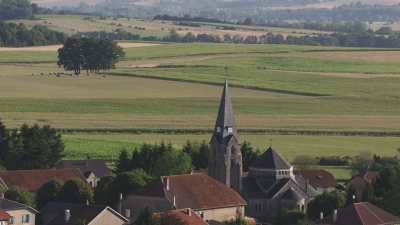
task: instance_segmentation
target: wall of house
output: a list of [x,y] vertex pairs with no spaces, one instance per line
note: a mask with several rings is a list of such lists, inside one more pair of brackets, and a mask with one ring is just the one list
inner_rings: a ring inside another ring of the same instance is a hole
[[132,221],[136,220],[137,216],[139,215],[141,211],[147,207],[153,211],[154,212],[159,212],[173,209],[173,206],[165,198],[157,197],[140,196],[136,195],[130,195],[125,199],[123,200],[122,205],[122,216],[127,216],[123,214],[125,213],[127,209],[130,210],[131,217],[129,218],[131,222]]
[[121,225],[125,224],[125,221],[120,218],[110,211],[106,209],[105,209],[87,225]]
[[[14,223],[12,224],[10,222],[10,225],[31,225],[35,225],[35,214],[28,210],[22,209],[20,210],[11,210],[6,212],[11,216],[14,217]],[[29,215],[29,223],[22,223],[22,219],[23,215]]]
[[244,216],[245,210],[244,206],[239,206],[237,207],[219,208],[215,209],[201,210],[195,210],[205,221],[212,222],[212,221],[223,222],[229,220],[235,219],[240,215]]

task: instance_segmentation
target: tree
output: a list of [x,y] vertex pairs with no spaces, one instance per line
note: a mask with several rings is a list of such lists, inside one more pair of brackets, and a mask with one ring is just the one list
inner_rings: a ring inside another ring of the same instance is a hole
[[171,150],[173,151],[168,151],[163,153],[161,157],[156,161],[155,166],[153,173],[155,177],[170,175],[176,175],[185,173],[191,170],[192,166],[192,164],[191,159],[189,155],[183,152],[175,150]]
[[116,171],[115,171],[117,174],[131,170],[131,161],[128,154],[127,150],[123,149],[120,153],[118,161],[117,160]]
[[0,20],[21,19],[30,19],[32,16],[32,7],[29,1],[27,0],[1,0],[0,3]]
[[12,170],[19,169],[43,169],[52,168],[64,155],[64,145],[61,139],[61,135],[57,133],[57,131],[49,126],[40,127],[37,125],[30,127],[27,125],[22,125],[21,128],[11,133],[9,140],[9,148],[7,152],[2,152],[5,159],[4,162],[4,166],[8,169]]
[[112,204],[112,200],[109,195],[111,192],[111,188],[115,178],[111,176],[107,176],[109,177],[104,177],[99,181],[97,186],[95,190],[94,196],[94,200],[96,204],[105,205],[110,205]]
[[28,191],[21,187],[14,186],[5,192],[5,198],[11,200],[34,207],[35,206],[32,194]]
[[338,191],[334,191],[329,193],[325,192],[317,197],[309,203],[307,213],[310,219],[317,219],[320,217],[320,213],[323,211],[324,215],[329,215],[333,213],[335,209],[337,209],[341,208],[345,205],[346,201],[346,198],[344,194]]
[[279,214],[275,219],[275,223],[273,224],[280,225],[297,225],[301,223],[305,218],[306,217],[304,213],[294,210],[282,209],[279,213]]
[[150,208],[147,207],[141,211],[136,221],[135,221],[134,225],[160,225],[160,221],[156,218],[154,217],[153,213]]
[[255,161],[258,157],[258,151],[255,151],[251,145],[251,143],[246,141],[244,141],[241,146],[241,149],[243,161],[243,167],[244,171],[248,171],[249,167],[252,163],[256,162]]
[[93,194],[90,187],[89,186],[86,182],[80,179],[73,179],[66,182],[65,183],[62,187],[58,194],[57,199],[58,201],[68,203],[84,203],[84,204],[88,202],[91,203],[93,202]]
[[3,166],[5,162],[6,161],[9,150],[9,133],[6,128],[4,124],[3,124],[1,120],[0,121],[0,162]]
[[73,71],[76,75],[80,74],[81,70],[86,70],[87,73],[92,72],[98,72],[101,70],[109,70],[114,68],[116,63],[122,58],[125,54],[122,48],[118,46],[116,42],[108,40],[102,39],[89,38],[71,37],[66,40],[63,47],[58,50],[58,66],[63,66],[64,69],[68,71]]
[[117,203],[119,199],[120,194],[124,195],[124,196],[147,185],[151,180],[151,177],[142,169],[136,169],[134,170],[129,172],[125,172],[118,174],[116,178],[110,183],[109,192],[110,201],[113,204]]
[[36,206],[40,209],[44,206],[49,202],[56,201],[59,193],[63,186],[63,184],[61,181],[57,180],[52,180],[48,182],[44,184],[43,184],[37,192],[36,199]]
[[183,152],[184,152],[190,156],[192,160],[192,163],[195,169],[205,169],[208,167],[209,147],[204,140],[203,142],[202,140],[201,144],[200,144],[196,142],[193,143],[189,141],[188,140],[183,148]]

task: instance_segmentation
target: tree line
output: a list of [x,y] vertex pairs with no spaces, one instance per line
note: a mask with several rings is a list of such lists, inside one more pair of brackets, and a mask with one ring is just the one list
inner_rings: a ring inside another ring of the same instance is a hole
[[36,25],[29,29],[23,24],[7,23],[0,21],[0,47],[12,47],[35,46],[44,45],[59,44],[63,43],[66,39],[66,35],[63,33],[55,31],[49,29],[45,26],[41,25]]
[[86,70],[87,73],[92,72],[96,73],[102,70],[109,70],[115,67],[115,65],[122,56],[123,58],[125,54],[123,50],[116,42],[105,39],[87,38],[79,38],[73,37],[66,40],[63,47],[58,50],[58,65],[68,71],[74,71],[75,74],[80,74],[81,70]]

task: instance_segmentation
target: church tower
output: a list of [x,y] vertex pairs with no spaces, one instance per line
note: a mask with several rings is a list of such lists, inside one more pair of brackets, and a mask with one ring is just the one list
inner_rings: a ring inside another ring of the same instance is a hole
[[210,143],[210,152],[208,166],[208,175],[216,179],[239,192],[241,191],[241,178],[243,174],[242,161],[242,156],[240,148],[240,138],[236,128],[231,99],[229,91],[228,83],[226,80],[219,107],[219,110],[212,137]]

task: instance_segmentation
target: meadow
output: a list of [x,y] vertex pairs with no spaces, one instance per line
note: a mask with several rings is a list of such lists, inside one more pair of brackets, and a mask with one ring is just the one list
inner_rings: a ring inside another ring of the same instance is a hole
[[[188,140],[200,141],[209,139],[209,134],[193,134],[190,130],[213,129],[223,82],[228,79],[230,84],[237,124],[240,129],[283,129],[297,135],[299,130],[344,132],[348,131],[387,132],[388,136],[378,137],[366,136],[274,135],[266,133],[242,133],[243,140],[250,141],[256,148],[265,149],[270,143],[292,161],[297,155],[309,155],[313,156],[328,155],[353,156],[365,151],[386,156],[395,155],[400,145],[399,138],[389,134],[400,131],[400,67],[397,62],[400,57],[400,50],[336,48],[310,46],[207,44],[166,44],[147,46],[125,43],[126,57],[118,64],[116,69],[102,74],[83,74],[79,76],[66,75],[56,76],[48,73],[63,72],[56,64],[56,53],[54,49],[0,49],[0,117],[8,127],[15,128],[24,123],[49,124],[60,129],[91,129],[105,132],[92,134],[83,132],[63,135],[66,146],[66,158],[83,158],[87,156],[115,160],[121,149],[131,150],[143,143],[172,142],[178,149]],[[163,129],[189,131],[184,134],[146,134],[112,133],[118,129],[146,129],[154,132]],[[351,176],[346,168],[328,168],[340,178]]]

